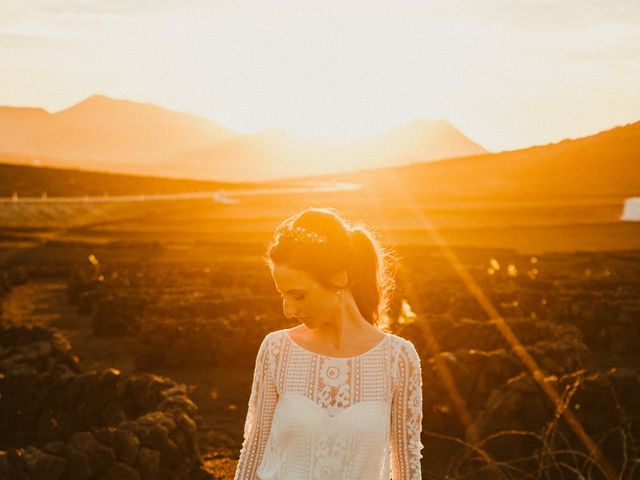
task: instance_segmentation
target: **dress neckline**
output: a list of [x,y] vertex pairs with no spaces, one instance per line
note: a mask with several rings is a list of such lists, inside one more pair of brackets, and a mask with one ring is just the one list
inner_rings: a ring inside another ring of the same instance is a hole
[[389,334],[382,332],[384,336],[379,342],[368,350],[360,354],[352,356],[344,357],[332,356],[326,355],[311,351],[297,343],[289,334],[289,331],[285,329],[284,332],[285,335],[292,344],[296,347],[310,354],[326,358],[340,360],[345,360],[358,358],[366,355],[372,352],[382,345],[385,341],[388,338]]

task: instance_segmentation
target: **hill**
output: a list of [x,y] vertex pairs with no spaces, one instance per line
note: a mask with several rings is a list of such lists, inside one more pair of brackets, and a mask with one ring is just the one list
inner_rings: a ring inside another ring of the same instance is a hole
[[0,197],[11,197],[14,191],[21,197],[40,197],[44,191],[50,197],[76,196],[81,197],[85,196],[159,194],[184,193],[189,192],[242,189],[256,187],[258,184],[246,183],[235,183],[192,180],[98,172],[64,168],[38,167],[26,165],[18,165],[14,163],[28,163],[31,159],[23,157],[9,157],[0,155]]
[[[419,163],[394,167],[363,170],[327,175],[311,175],[259,183],[260,187],[289,186],[309,182],[337,182],[360,183],[365,191],[390,201],[409,195],[415,199],[429,200],[501,198],[522,200],[605,197],[619,199],[640,195],[640,171],[638,167],[640,147],[640,121],[586,137],[519,150]],[[71,170],[8,165],[12,163],[31,163],[33,158],[0,156],[0,177],[3,187],[0,196],[10,196],[12,191],[19,191],[22,196],[32,195],[39,196],[42,191],[47,191],[50,196],[63,195],[102,195],[105,190],[110,194],[167,193],[236,188],[246,188],[255,182],[248,183],[220,182],[86,172]],[[295,147],[295,143],[284,132],[268,131],[268,137]],[[225,142],[226,148],[237,152],[248,148],[246,142]]]
[[424,162],[392,168],[370,170],[337,175],[314,177],[314,180],[330,180],[362,183],[374,188],[384,196],[411,195],[422,198],[515,198],[524,199],[547,198],[606,197],[623,198],[640,195],[640,121],[586,137],[570,140],[564,140],[558,143],[493,154],[486,154],[433,162]]
[[57,114],[40,109],[0,107],[0,152],[13,157],[36,157],[42,165],[75,167],[90,170],[106,170],[115,172],[230,181],[250,181],[343,171],[347,168],[354,169],[381,167],[482,153],[486,151],[444,120],[418,120],[377,135],[351,142],[335,143],[305,139],[281,129],[270,129],[254,134],[239,134],[203,118],[171,111],[154,105],[114,99],[97,94]]
[[[334,173],[348,170],[373,168],[407,164],[419,160],[423,162],[475,154],[486,153],[485,149],[470,140],[446,121],[421,119],[379,134],[348,143],[333,143],[300,138],[283,129],[270,129],[257,134],[240,137],[189,154],[181,163],[183,167],[196,165],[200,172],[210,177],[228,180],[263,180],[304,175],[321,175],[328,171]],[[216,170],[207,173],[206,167],[216,164]]]
[[160,108],[154,105],[113,99],[97,94],[61,112],[50,113],[40,109],[31,109],[0,107],[0,152],[15,155],[46,158],[42,163],[54,160],[57,164],[88,169],[98,169],[127,170],[130,166],[135,171],[146,165],[146,174],[153,174],[153,165],[159,162],[173,161],[191,150],[233,138],[238,134],[206,119]]

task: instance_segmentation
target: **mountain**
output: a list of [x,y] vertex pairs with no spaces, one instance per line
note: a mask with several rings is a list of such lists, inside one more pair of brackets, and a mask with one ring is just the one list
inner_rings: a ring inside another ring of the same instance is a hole
[[[559,205],[574,205],[577,218],[604,199],[622,204],[623,199],[640,195],[640,173],[638,153],[640,149],[640,121],[586,137],[518,150],[391,167],[345,172],[327,175],[306,175],[279,181],[241,186],[262,188],[297,186],[309,183],[341,182],[361,184],[364,188],[342,195],[356,202],[378,202],[392,209],[395,199],[415,201],[416,209],[432,204],[446,205],[461,199],[463,204],[474,206],[478,200],[496,200],[495,206],[508,206],[512,200],[529,205],[541,215],[537,203],[547,205],[549,219],[558,213],[553,208],[554,200]],[[228,191],[241,185],[198,181],[112,175],[43,168],[20,168],[2,163],[29,163],[27,158],[0,156],[0,186],[6,184],[4,197],[17,190],[22,195],[37,195],[46,190],[51,196],[85,194],[100,195],[106,190],[112,195],[121,194],[183,192],[223,188]],[[290,148],[295,148],[294,138],[283,131],[271,130],[254,136],[255,144],[276,140]],[[244,141],[222,143],[230,150],[245,148],[252,143]],[[22,111],[16,115],[41,115],[37,112]]]
[[640,121],[577,139],[568,139],[557,143],[492,154],[486,154],[432,162],[423,162],[403,166],[316,177],[313,180],[355,182],[365,184],[373,191],[379,192],[381,196],[409,195],[424,198],[505,198],[530,199],[607,197],[620,199],[640,195]]
[[41,109],[0,107],[0,152],[11,156],[40,157],[42,164],[151,175],[159,175],[229,181],[260,181],[269,179],[394,165],[483,153],[484,149],[470,140],[444,120],[418,120],[371,137],[348,143],[335,144],[301,138],[281,129],[270,129],[254,134],[239,134],[200,117],[175,112],[153,105],[95,95],[65,110],[53,114]]
[[366,145],[363,156],[368,148],[372,154],[392,158],[394,164],[414,163],[420,161],[458,157],[487,153],[485,149],[465,136],[445,120],[418,119],[384,133],[374,140],[371,145]]
[[[58,164],[88,168],[102,169],[120,166],[142,165],[151,166],[156,162],[173,161],[190,150],[233,138],[237,134],[206,119],[160,108],[154,105],[114,99],[104,96],[96,95],[58,113],[50,113],[43,110],[5,107],[0,107],[0,151],[5,153],[44,157],[48,159],[56,159]],[[147,173],[154,173],[150,168]]]
[[305,174],[319,174],[339,170],[339,162],[344,160],[346,147],[336,147],[319,142],[302,139],[283,129],[270,129],[258,133],[241,137],[206,148],[191,152],[182,159],[182,165],[196,165],[207,178],[231,181],[261,181],[284,177],[293,177]]
[[208,178],[227,180],[263,180],[304,175],[321,175],[327,172],[338,172],[347,170],[364,169],[449,158],[485,153],[485,149],[470,140],[444,120],[423,120],[415,121],[380,134],[348,143],[334,143],[303,139],[281,129],[271,129],[252,135],[241,137],[190,153],[182,160],[181,165],[197,165],[200,169],[215,165],[215,169]]
[[0,107],[0,151],[20,153],[27,153],[34,149],[34,144],[40,142],[43,135],[46,130],[52,116],[45,109],[37,108]]

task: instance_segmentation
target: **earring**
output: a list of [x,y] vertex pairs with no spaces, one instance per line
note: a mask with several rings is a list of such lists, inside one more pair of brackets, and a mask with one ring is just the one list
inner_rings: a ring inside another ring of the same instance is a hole
[[336,292],[339,296],[342,292],[342,290],[339,290]]

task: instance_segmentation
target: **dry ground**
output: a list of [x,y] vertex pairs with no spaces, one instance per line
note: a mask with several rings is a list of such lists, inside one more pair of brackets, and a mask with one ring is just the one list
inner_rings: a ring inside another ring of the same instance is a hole
[[[2,301],[3,313],[1,322],[34,323],[59,329],[70,341],[83,371],[105,368],[115,368],[124,373],[135,373],[133,360],[135,343],[126,337],[97,337],[92,335],[88,317],[78,313],[76,307],[68,304],[66,300],[66,283],[62,280],[51,279],[31,282],[14,288]],[[250,387],[232,364],[222,368],[210,367],[199,369],[183,369],[157,370],[151,373],[166,375],[179,382],[188,385],[190,396],[198,406],[199,412],[197,419],[199,443],[205,464],[217,479],[232,479],[238,454],[234,446],[241,440],[232,436],[244,418],[234,399],[246,397]]]

